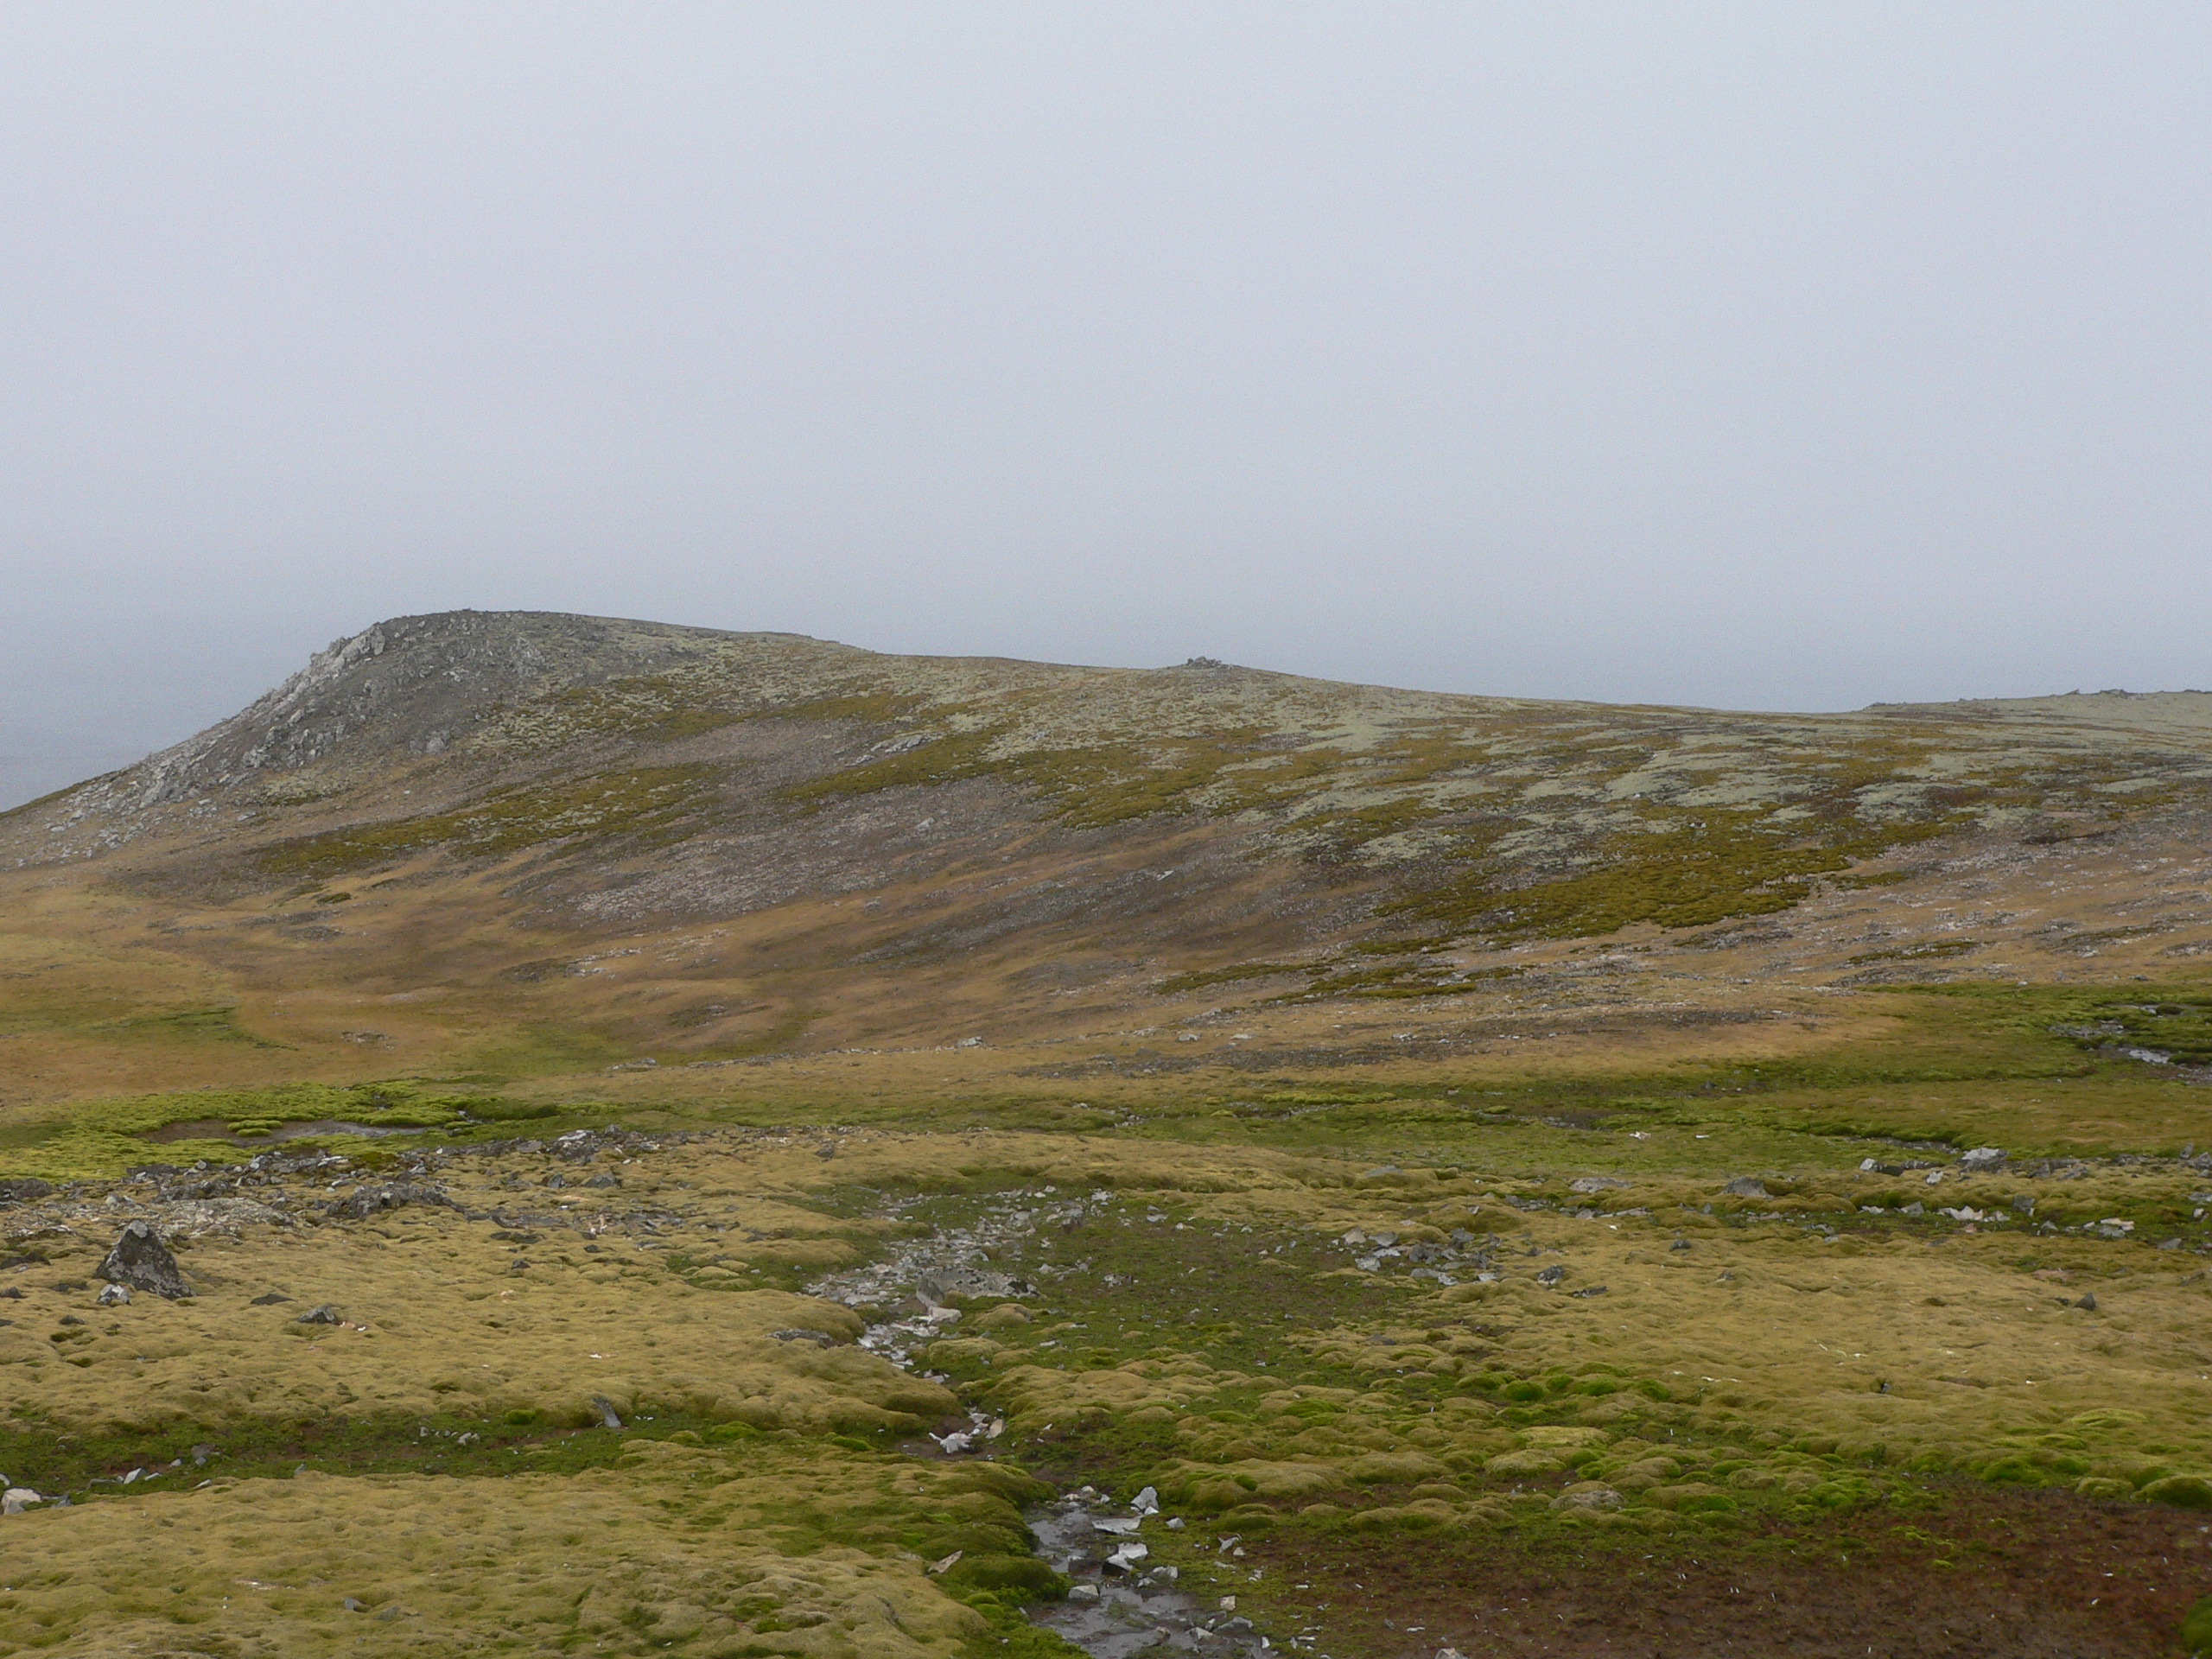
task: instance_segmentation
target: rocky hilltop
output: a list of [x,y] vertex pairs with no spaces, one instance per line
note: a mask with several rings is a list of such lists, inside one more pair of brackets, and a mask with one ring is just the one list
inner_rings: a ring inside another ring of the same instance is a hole
[[232,717],[133,766],[45,798],[49,853],[81,853],[188,823],[198,815],[166,809],[235,804],[266,810],[328,797],[369,784],[409,757],[442,755],[492,711],[550,693],[575,690],[698,662],[718,644],[791,638],[731,635],[645,623],[550,614],[461,613],[391,620],[334,643],[279,686]]

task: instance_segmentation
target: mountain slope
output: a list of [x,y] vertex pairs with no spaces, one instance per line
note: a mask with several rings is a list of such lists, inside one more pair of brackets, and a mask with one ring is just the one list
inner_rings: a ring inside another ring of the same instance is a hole
[[[1459,697],[1319,683],[1208,664],[1145,673],[981,660],[889,658],[784,634],[743,635],[558,615],[461,613],[388,621],[335,645],[242,714],[134,767],[8,815],[4,849],[19,867],[156,840],[169,861],[274,879],[385,868],[429,854],[461,861],[595,853],[599,868],[644,851],[658,871],[632,906],[715,914],[750,902],[710,874],[720,837],[829,818],[837,830],[991,795],[995,830],[1198,828],[1343,881],[1373,875],[1454,934],[1584,934],[1629,921],[1694,922],[1785,906],[1808,876],[1957,827],[2035,831],[2053,811],[2106,819],[2125,806],[2166,805],[2212,781],[2212,697],[2199,693],[1874,709],[1848,716],[1777,716]],[[596,875],[550,884],[584,915],[605,911]]]
[[[315,1043],[354,1065],[517,1049],[516,1029],[540,1031],[544,1065],[947,1039],[972,1032],[1066,1037],[1135,1010],[1154,1023],[1198,1005],[1494,997],[1587,954],[1573,942],[1609,937],[1636,951],[1645,995],[1811,973],[1817,981],[2058,972],[2050,946],[2086,931],[2169,949],[2196,915],[2158,847],[2198,845],[2212,759],[2212,696],[2109,694],[1790,716],[1456,696],[1319,682],[1206,663],[1150,671],[878,654],[804,638],[539,613],[460,613],[392,620],[337,644],[239,715],[138,765],[0,817],[20,959],[67,938],[87,962],[25,970],[42,988],[105,985],[42,1016],[53,1030],[231,1007],[270,1040]],[[2078,917],[2005,898],[2098,857],[2115,861]],[[1968,888],[1981,895],[1971,938],[1958,929]]]

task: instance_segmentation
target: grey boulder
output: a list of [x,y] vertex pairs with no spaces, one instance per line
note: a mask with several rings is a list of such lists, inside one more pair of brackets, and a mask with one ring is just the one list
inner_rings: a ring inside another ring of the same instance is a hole
[[98,1276],[111,1282],[143,1290],[173,1300],[189,1298],[194,1294],[186,1283],[175,1259],[150,1223],[141,1220],[127,1224],[96,1271]]

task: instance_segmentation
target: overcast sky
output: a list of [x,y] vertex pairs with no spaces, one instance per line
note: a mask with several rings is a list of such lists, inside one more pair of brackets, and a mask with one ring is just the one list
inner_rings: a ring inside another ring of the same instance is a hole
[[1770,708],[2211,683],[2212,8],[2192,4],[5,4],[0,31],[0,805],[132,758],[229,714],[331,639],[386,615],[458,607],[563,609],[815,634],[876,648],[1152,665],[1200,654],[1337,677],[1474,691]]

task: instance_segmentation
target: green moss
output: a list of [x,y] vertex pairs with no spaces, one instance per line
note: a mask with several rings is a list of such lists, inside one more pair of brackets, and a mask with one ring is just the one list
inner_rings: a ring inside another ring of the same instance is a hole
[[1011,1605],[1003,1595],[972,1594],[963,1599],[989,1621],[989,1630],[961,1644],[959,1659],[1080,1659],[1085,1651],[1048,1629],[1032,1623],[1020,1612],[1018,1602]]
[[276,877],[317,876],[391,863],[435,850],[473,858],[501,858],[550,843],[567,843],[569,849],[618,839],[646,849],[677,838],[721,774],[715,766],[698,763],[613,771],[550,785],[509,789],[451,812],[335,830],[277,843],[257,855],[264,873]]
[[1945,940],[1924,942],[1905,946],[1856,954],[1846,958],[1847,963],[1853,966],[1890,962],[1907,962],[1926,959],[1940,959],[1965,955],[1985,948],[1984,942],[1977,940]]
[[[250,1420],[215,1423],[171,1422],[156,1429],[60,1430],[52,1424],[19,1418],[0,1422],[0,1461],[14,1482],[51,1495],[139,1497],[189,1487],[205,1477],[288,1478],[302,1464],[323,1473],[432,1472],[463,1476],[573,1472],[615,1465],[633,1440],[664,1440],[717,1427],[709,1421],[673,1411],[656,1410],[635,1418],[621,1434],[545,1424],[537,1412],[509,1412],[498,1421],[473,1414],[366,1414],[353,1418],[305,1415],[288,1422]],[[162,1471],[162,1480],[121,1485],[114,1478],[133,1468]]]
[[2198,1510],[2212,1510],[2212,1478],[2199,1475],[2181,1474],[2170,1476],[2150,1482],[2140,1489],[2139,1495],[2148,1500],[2184,1509]]
[[469,1117],[483,1122],[496,1122],[545,1119],[556,1116],[557,1109],[549,1103],[513,1101],[493,1098],[473,1098],[463,1108]]
[[1466,971],[1449,963],[1428,964],[1414,962],[1376,968],[1350,969],[1318,975],[1303,991],[1270,998],[1269,1001],[1286,1002],[1338,996],[1375,999],[1400,999],[1459,995],[1495,988],[1499,982],[1517,977],[1522,970],[1516,968],[1495,968]]
[[1160,995],[1178,995],[1222,985],[1268,978],[1309,975],[1319,971],[1314,964],[1258,962],[1176,975],[1156,982],[1152,988]]
[[2212,998],[2200,988],[2145,988],[2080,1002],[2067,1034],[2083,1048],[2134,1047],[2165,1054],[2175,1063],[2190,1065],[2212,1065]]
[[351,1085],[296,1083],[248,1089],[212,1089],[86,1100],[70,1108],[67,1115],[32,1127],[21,1141],[0,1154],[0,1173],[59,1179],[109,1177],[143,1163],[237,1162],[252,1155],[253,1148],[214,1137],[155,1141],[149,1135],[175,1125],[218,1122],[228,1134],[248,1138],[270,1135],[284,1125],[334,1120],[385,1128],[439,1128],[468,1118],[550,1116],[551,1109],[433,1082],[403,1080]]
[[1641,922],[1672,928],[1689,928],[1786,910],[1808,894],[1814,876],[1844,870],[1852,861],[1942,832],[1942,822],[1866,825],[1812,835],[1799,823],[1774,823],[1764,812],[1715,809],[1650,815],[1651,827],[1604,836],[1589,852],[1590,867],[1572,876],[1518,887],[1503,885],[1502,871],[1483,868],[1399,901],[1390,908],[1462,930],[1479,930],[1499,938],[1599,936]]
[[[1343,755],[1326,750],[1300,752],[1279,766],[1247,772],[1240,768],[1265,751],[1257,729],[1231,729],[1198,738],[1167,738],[1052,747],[1011,748],[1018,727],[1001,712],[987,722],[793,786],[785,798],[807,806],[886,790],[989,777],[1046,800],[1058,819],[1079,827],[1100,827],[1145,817],[1183,812],[1224,814],[1279,804],[1343,765]],[[939,709],[932,717],[969,711]]]
[[1303,964],[1255,963],[1174,976],[1153,986],[1155,994],[1173,995],[1247,981],[1296,976],[1308,981],[1304,988],[1268,998],[1269,1002],[1288,1002],[1336,996],[1390,999],[1459,995],[1489,988],[1524,971],[1516,968],[1494,968],[1467,971],[1449,962],[1430,963],[1419,960],[1416,946],[1382,944],[1361,955],[1389,953],[1412,958],[1385,966],[1356,967],[1337,961]]
[[2212,1594],[2200,1599],[2191,1606],[2181,1623],[2178,1637],[2182,1649],[2190,1654],[2212,1653]]
[[256,1035],[238,1025],[234,1005],[129,1018],[92,1025],[85,1029],[111,1039],[144,1036],[190,1039],[221,1043],[234,1043],[257,1048],[276,1050],[289,1046]]
[[467,1062],[473,1071],[495,1078],[518,1078],[573,1074],[638,1058],[637,1046],[587,1028],[532,1022],[515,1024],[471,1053]]
[[848,721],[872,724],[887,723],[915,715],[929,707],[929,699],[918,694],[880,690],[828,695],[748,711],[747,719],[822,721]]
[[526,713],[533,724],[550,724],[563,738],[620,734],[650,742],[668,742],[718,728],[743,717],[709,675],[695,668],[661,675],[622,677],[597,685],[568,687],[529,704]]
[[[1410,795],[1400,798],[1322,816],[1318,826],[1326,849],[1326,856],[1341,861],[1370,843],[1444,818],[1443,810],[1421,796]],[[1381,786],[1391,786],[1397,779],[1377,780]]]
[[934,738],[917,747],[793,785],[783,791],[785,799],[814,810],[840,798],[897,788],[950,782],[981,775],[990,770],[988,753],[1001,734],[1000,728],[986,728]]

